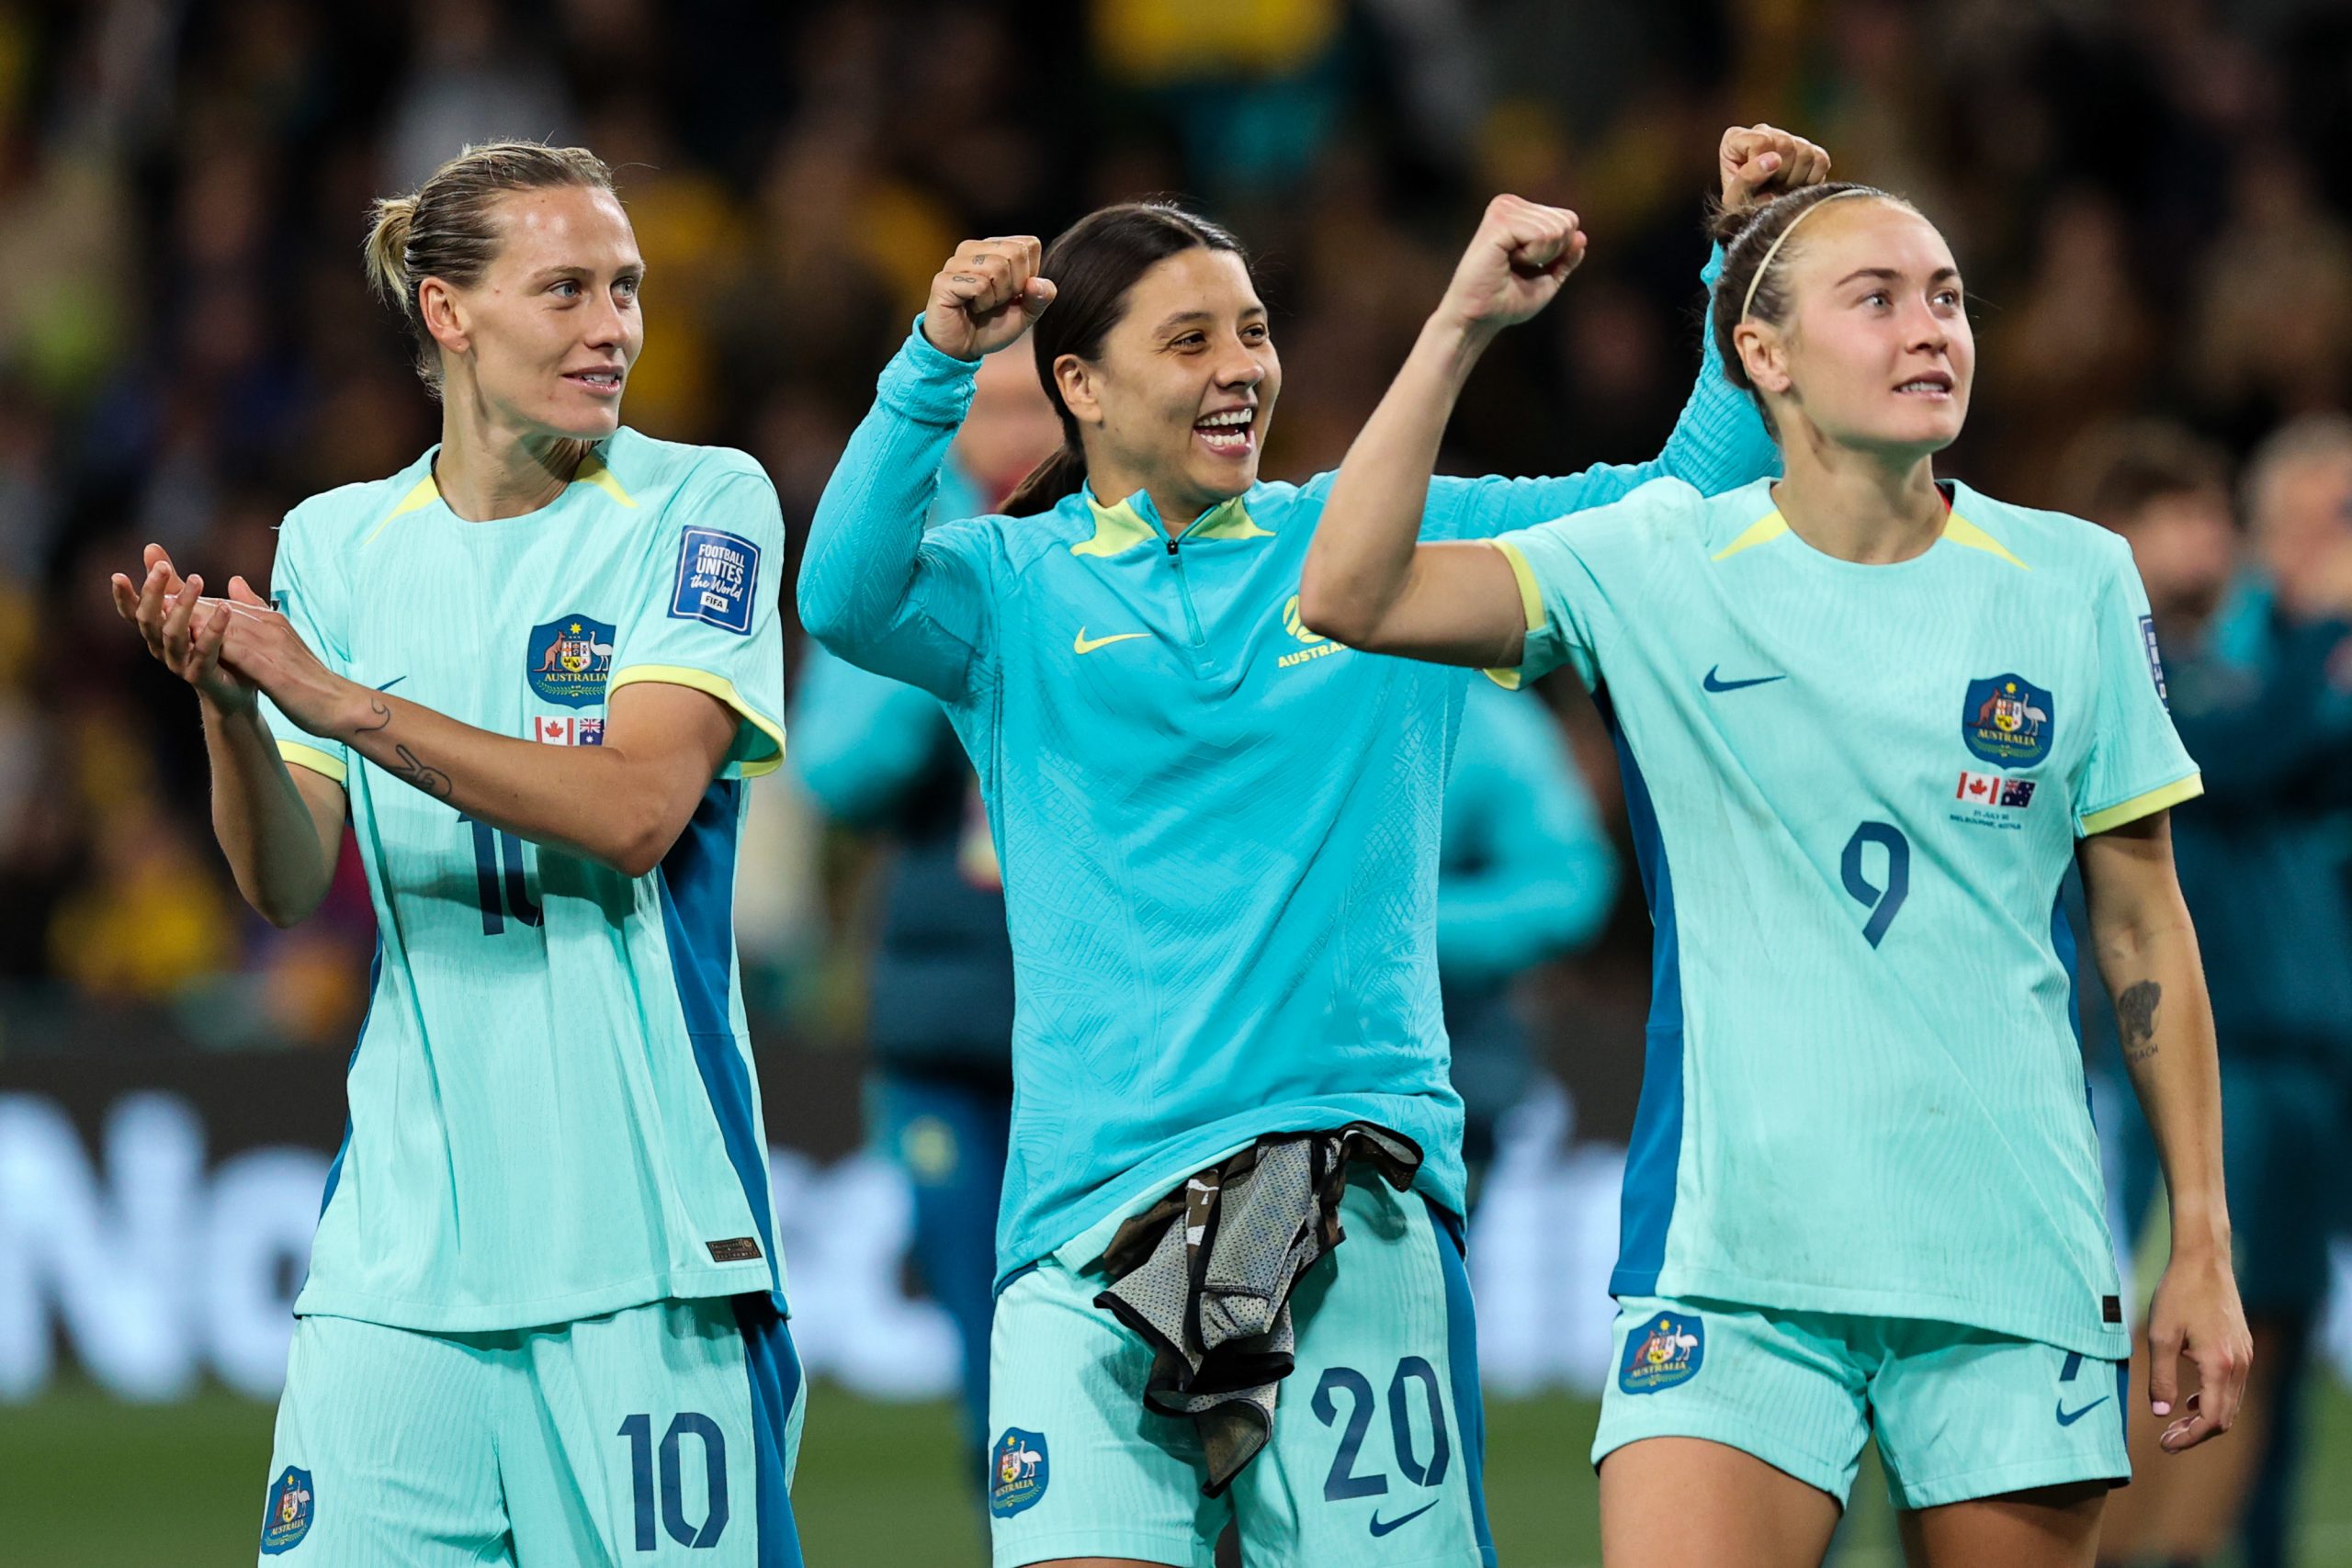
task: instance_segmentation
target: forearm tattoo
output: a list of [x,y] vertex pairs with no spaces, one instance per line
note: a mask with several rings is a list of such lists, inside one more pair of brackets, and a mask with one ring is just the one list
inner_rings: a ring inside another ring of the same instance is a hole
[[394,749],[401,765],[390,770],[396,777],[411,784],[439,799],[447,799],[451,793],[453,784],[447,774],[423,762],[405,743],[398,743]]
[[2161,986],[2151,979],[2132,984],[2118,995],[2116,1003],[2121,1048],[2128,1063],[2136,1065],[2154,1058],[2158,1049],[2154,1038],[2156,1013],[2161,998]]
[[[399,764],[386,769],[396,777],[439,799],[448,799],[452,790],[451,781],[446,773],[424,762],[406,743],[394,742],[394,750]],[[383,731],[392,723],[393,712],[379,699],[371,699],[369,705],[373,721],[356,726],[354,737]]]

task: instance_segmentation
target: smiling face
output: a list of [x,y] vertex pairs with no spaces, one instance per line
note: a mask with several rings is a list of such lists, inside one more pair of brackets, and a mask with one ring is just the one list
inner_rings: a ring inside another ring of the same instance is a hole
[[1157,262],[1129,289],[1123,315],[1092,361],[1065,354],[1053,367],[1066,405],[1079,423],[1096,494],[1110,502],[1147,489],[1168,523],[1187,524],[1200,513],[1248,491],[1257,478],[1261,452],[1281,381],[1280,361],[1271,340],[1267,311],[1240,257],[1230,252],[1195,246]]
[[500,243],[480,281],[462,288],[428,277],[419,290],[420,311],[443,352],[445,385],[469,379],[473,397],[495,423],[519,433],[594,441],[616,430],[624,381],[643,344],[643,323],[637,295],[644,268],[628,220],[612,193],[583,186],[511,192],[498,198],[492,219]]
[[1951,444],[1964,424],[1974,366],[1974,345],[1956,264],[1939,231],[1918,214],[1894,203],[1866,197],[1828,202],[1788,243],[1798,254],[1784,263],[1792,310],[1783,326],[1744,321],[1734,335],[1750,378],[1768,400],[1785,446],[1805,433],[1827,444],[1903,458],[1923,457]]

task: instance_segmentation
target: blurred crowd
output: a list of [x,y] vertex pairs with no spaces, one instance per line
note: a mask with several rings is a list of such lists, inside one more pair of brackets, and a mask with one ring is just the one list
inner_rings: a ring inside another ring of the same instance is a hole
[[[364,1002],[368,905],[350,867],[322,918],[277,933],[243,910],[210,843],[195,705],[115,619],[103,583],[154,540],[213,581],[268,579],[275,521],[301,495],[393,471],[435,437],[435,411],[409,368],[402,333],[365,290],[358,249],[369,197],[408,189],[464,142],[513,134],[588,145],[614,165],[647,260],[648,342],[625,416],[650,434],[748,448],[775,478],[795,537],[937,265],[966,234],[1054,231],[1099,201],[1178,193],[1235,227],[1260,256],[1288,376],[1265,471],[1293,479],[1335,463],[1415,333],[1486,197],[1501,188],[1579,209],[1594,248],[1557,308],[1494,354],[1467,395],[1447,462],[1462,471],[1558,472],[1656,450],[1696,367],[1702,206],[1724,125],[1770,119],[1827,145],[1840,175],[1907,192],[1951,237],[1975,298],[1983,368],[1968,434],[1946,468],[2009,500],[2083,511],[2111,504],[2118,442],[2195,444],[2207,574],[2268,592],[2289,617],[2352,616],[2352,9],[2296,0],[1042,0],[1016,5],[649,0],[397,0],[359,7],[277,0],[0,0],[0,1052],[153,1042],[348,1043]],[[762,1009],[816,1042],[853,1037],[856,848],[820,829],[805,796],[768,788],[746,855],[741,941]],[[1544,980],[1544,994],[1638,1030],[1646,936],[1623,897],[1610,937]],[[1616,792],[1586,716],[1562,694],[1565,723],[1613,821]]]

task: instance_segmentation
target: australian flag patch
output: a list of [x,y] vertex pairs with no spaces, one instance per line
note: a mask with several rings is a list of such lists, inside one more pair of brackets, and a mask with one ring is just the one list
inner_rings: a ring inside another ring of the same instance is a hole
[[759,547],[740,536],[712,528],[690,527],[684,530],[669,615],[675,618],[697,620],[748,637],[752,626],[760,558]]

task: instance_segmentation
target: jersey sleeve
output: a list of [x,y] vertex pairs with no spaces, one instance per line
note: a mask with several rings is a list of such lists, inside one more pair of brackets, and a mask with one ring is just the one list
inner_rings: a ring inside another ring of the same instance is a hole
[[643,681],[689,687],[718,698],[738,716],[738,732],[719,773],[724,777],[754,777],[780,767],[785,748],[783,646],[778,607],[785,541],[780,509],[774,488],[755,467],[708,463],[686,480],[653,534],[627,619],[617,631],[608,693]]
[[[304,642],[333,671],[347,674],[347,654],[343,630],[342,578],[298,508],[281,523],[269,582],[271,601]],[[301,766],[345,785],[351,763],[348,749],[340,741],[310,734],[300,728],[264,694],[258,709],[284,760],[290,765]]]
[[2167,711],[2161,662],[2146,592],[2126,550],[2118,550],[2096,602],[2094,634],[2098,689],[2093,697],[2091,742],[2074,794],[2078,835],[2086,837],[2111,829],[2200,795],[2203,787],[2199,770],[2179,738]]
[[[1439,478],[1431,480],[1421,536],[1430,540],[1486,539],[1567,513],[1613,503],[1657,478],[1679,479],[1703,495],[1715,495],[1780,471],[1780,456],[1751,398],[1727,379],[1711,330],[1704,333],[1698,378],[1662,451],[1645,464],[1598,464],[1577,474],[1555,478]],[[1720,273],[1724,256],[1718,247],[1701,276],[1710,288]]]
[[1627,606],[1624,596],[1638,590],[1645,556],[1661,547],[1660,525],[1700,498],[1695,489],[1668,479],[1643,487],[1621,502],[1514,531],[1488,541],[1509,562],[1519,591],[1526,631],[1521,660],[1514,668],[1487,671],[1499,684],[1512,690],[1565,664],[1572,665],[1589,689],[1600,685],[1602,664]]

